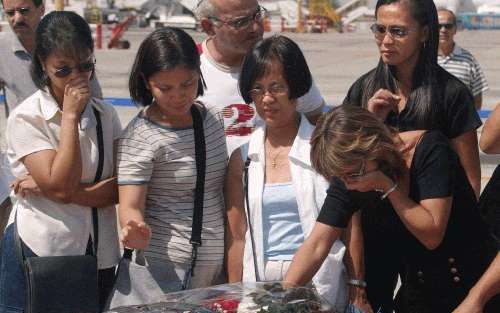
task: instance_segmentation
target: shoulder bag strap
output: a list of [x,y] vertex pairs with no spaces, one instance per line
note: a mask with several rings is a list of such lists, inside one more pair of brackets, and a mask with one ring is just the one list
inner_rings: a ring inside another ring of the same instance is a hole
[[[98,145],[98,163],[95,177],[94,182],[96,183],[100,181],[102,174],[104,162],[104,143],[103,136],[102,123],[99,111],[93,106],[93,110],[96,118],[96,130]],[[94,233],[93,250],[94,256],[97,257],[98,245],[99,240],[98,223],[98,215],[97,208],[92,208],[93,229]]]
[[194,276],[194,270],[197,258],[198,249],[202,242],[201,237],[203,217],[204,191],[206,166],[206,150],[204,133],[202,116],[194,103],[191,108],[191,112],[193,123],[195,142],[195,149],[196,169],[197,175],[194,199],[194,204],[192,226],[192,232],[190,242],[192,246],[192,253],[190,267],[185,274],[182,285],[183,290],[188,289],[191,277]]
[[254,265],[254,269],[256,278],[256,281],[260,281],[259,278],[256,256],[255,243],[252,224],[251,222],[250,209],[248,193],[248,171],[251,160],[248,155],[244,165],[243,178],[244,195],[245,199],[246,208],[247,222],[250,234],[251,243],[252,251],[252,257]]

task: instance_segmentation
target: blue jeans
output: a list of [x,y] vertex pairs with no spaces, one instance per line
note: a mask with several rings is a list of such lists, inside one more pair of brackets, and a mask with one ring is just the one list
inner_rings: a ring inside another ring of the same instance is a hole
[[[1,244],[0,265],[0,313],[15,313],[24,312],[26,294],[25,292],[26,288],[24,272],[21,259],[19,260],[14,238],[14,225],[12,224],[6,228]],[[23,252],[26,257],[36,256],[26,245],[22,244]]]

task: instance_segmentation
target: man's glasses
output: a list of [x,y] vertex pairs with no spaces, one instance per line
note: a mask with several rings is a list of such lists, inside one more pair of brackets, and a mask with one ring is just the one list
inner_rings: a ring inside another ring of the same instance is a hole
[[364,160],[363,160],[360,167],[359,171],[351,173],[346,173],[342,175],[342,177],[352,179],[356,179],[361,177],[365,175],[366,173],[366,164]]
[[453,23],[442,23],[444,24],[439,24],[439,29],[444,28],[447,30],[450,30],[454,28],[455,26],[455,24]]
[[54,73],[55,76],[59,78],[64,78],[70,75],[75,69],[79,71],[81,73],[86,73],[94,71],[95,67],[95,61],[90,61],[92,62],[87,62],[81,63],[75,66],[76,67],[71,67],[65,66],[57,69]]
[[259,22],[262,21],[265,16],[267,12],[267,11],[264,7],[259,6],[256,11],[256,12],[250,15],[225,21],[213,16],[209,18],[221,24],[224,24],[238,30],[247,28],[255,22]]
[[258,87],[250,90],[249,93],[250,97],[255,100],[256,99],[260,99],[268,92],[274,97],[284,95],[287,93],[288,89],[286,86],[279,84],[273,84],[266,89]]
[[8,9],[4,10],[4,12],[8,17],[12,17],[14,16],[16,12],[18,12],[22,15],[25,16],[29,14],[31,10],[31,8],[27,7],[22,7],[20,8]]
[[386,33],[389,33],[390,37],[394,39],[400,39],[406,37],[410,32],[414,31],[414,30],[401,26],[387,26],[380,24],[374,23],[370,28],[372,32],[377,39],[382,39],[385,37]]

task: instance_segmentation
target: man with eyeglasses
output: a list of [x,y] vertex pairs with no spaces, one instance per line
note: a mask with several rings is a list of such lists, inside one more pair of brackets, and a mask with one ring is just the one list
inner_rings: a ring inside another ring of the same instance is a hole
[[[10,26],[10,29],[4,29],[0,34],[0,86],[3,85],[5,92],[5,101],[7,108],[6,112],[11,111],[20,103],[38,90],[32,81],[30,73],[31,55],[35,42],[35,36],[36,28],[38,24],[45,12],[45,8],[42,0],[1,0],[4,14]],[[10,214],[10,202],[8,196],[10,192],[9,184],[12,177],[9,167],[7,162],[0,164],[0,175],[2,178],[0,181],[0,239],[2,238],[3,230]],[[99,82],[95,78],[91,81],[92,95],[95,97],[102,98],[102,94]],[[3,162],[4,153],[0,150],[0,163]]]
[[[0,32],[0,73],[0,80],[5,84],[6,100],[9,110],[13,110],[16,106],[29,96],[34,93],[37,89],[31,79],[30,71],[31,57],[31,53],[34,47],[34,40],[37,25],[45,12],[45,8],[42,0],[2,0],[4,14],[11,28]],[[98,82],[95,78],[92,82],[92,95],[102,99],[102,93]]]
[[454,41],[454,37],[457,31],[456,16],[452,11],[444,8],[438,9],[439,34],[438,64],[460,80],[469,88],[473,95],[476,109],[480,109],[482,105],[482,95],[489,87],[484,74],[478,62],[470,52],[457,45]]
[[[238,91],[238,82],[244,57],[247,52],[255,43],[263,38],[263,20],[266,14],[266,10],[258,4],[257,0],[201,0],[195,10],[195,11],[203,30],[209,37],[199,45],[201,56],[201,70],[207,86],[204,96],[199,99],[209,108],[220,112],[223,118],[229,153],[248,140],[256,122],[256,112],[254,106],[245,104]],[[298,110],[305,113],[308,118],[314,122],[321,113],[325,104],[323,99],[314,82],[308,94],[298,99]]]

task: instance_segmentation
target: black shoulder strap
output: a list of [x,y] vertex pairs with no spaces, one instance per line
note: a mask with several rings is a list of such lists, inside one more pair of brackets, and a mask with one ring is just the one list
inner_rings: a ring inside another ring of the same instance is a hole
[[[96,119],[97,124],[96,125],[96,129],[98,145],[98,163],[95,177],[94,182],[96,183],[101,180],[104,162],[104,145],[103,136],[102,123],[99,111],[93,107],[93,109]],[[93,227],[94,233],[93,250],[94,254],[97,258],[98,244],[99,240],[98,223],[98,215],[97,208],[92,208]]]
[[201,236],[203,217],[204,188],[205,184],[206,160],[206,150],[204,133],[202,117],[200,112],[194,104],[191,108],[191,113],[193,118],[193,122],[195,142],[195,153],[197,177],[195,190],[194,207],[191,238],[190,240],[191,244],[202,245]]
[[198,249],[202,242],[201,238],[203,218],[204,188],[205,186],[206,160],[206,149],[203,125],[203,120],[200,112],[197,108],[195,103],[191,108],[191,112],[193,123],[195,142],[195,150],[196,168],[197,176],[195,189],[192,228],[192,232],[190,242],[192,246],[192,252],[190,268],[188,270],[185,274],[182,284],[182,289],[184,290],[188,288],[192,276],[194,276],[194,270],[197,258]]
[[252,257],[254,265],[254,269],[256,277],[256,281],[260,281],[258,275],[258,270],[256,257],[255,242],[252,224],[251,221],[250,209],[248,193],[248,171],[251,160],[248,155],[244,165],[243,176],[243,181],[244,193],[246,208],[247,222],[250,234],[251,243],[252,251]]

